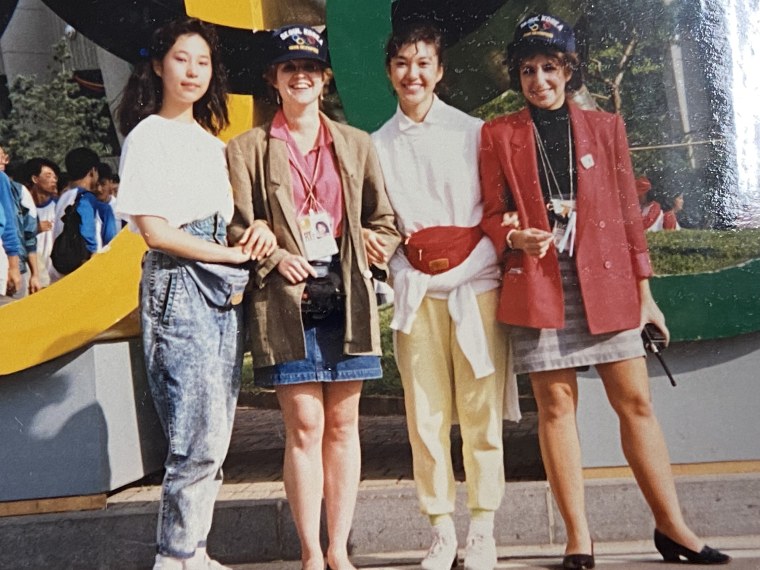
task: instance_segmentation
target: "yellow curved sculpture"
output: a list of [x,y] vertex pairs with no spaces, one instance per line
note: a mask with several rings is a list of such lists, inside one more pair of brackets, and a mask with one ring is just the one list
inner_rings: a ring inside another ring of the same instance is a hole
[[[123,229],[105,251],[96,255],[82,267],[53,285],[31,296],[0,308],[0,328],[6,338],[0,343],[0,376],[20,371],[63,355],[85,345],[95,339],[116,336],[133,336],[139,334],[139,324],[136,317],[141,258],[146,248],[141,237]],[[262,4],[268,0],[230,0],[223,2],[212,0],[185,0],[187,14],[213,23],[248,29],[265,29]],[[252,96],[231,95],[229,102],[230,126],[219,135],[225,141],[253,126],[254,108]]]
[[[11,374],[57,357],[83,346],[95,337],[122,321],[136,309],[141,257],[146,248],[142,237],[123,229],[111,243],[107,251],[97,254],[80,268],[49,287],[24,299],[0,308],[0,330],[5,331],[6,340],[0,344],[0,374]],[[126,332],[137,333],[136,327],[130,326]]]

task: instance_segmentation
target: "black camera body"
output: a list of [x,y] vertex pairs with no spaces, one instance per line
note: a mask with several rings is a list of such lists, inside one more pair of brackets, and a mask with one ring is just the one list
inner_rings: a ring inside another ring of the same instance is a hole
[[309,277],[306,282],[301,304],[301,310],[303,314],[315,319],[323,319],[336,312],[344,310],[344,295],[342,289],[342,279],[340,265],[332,263],[321,266],[317,263],[312,262],[320,276],[316,277]]

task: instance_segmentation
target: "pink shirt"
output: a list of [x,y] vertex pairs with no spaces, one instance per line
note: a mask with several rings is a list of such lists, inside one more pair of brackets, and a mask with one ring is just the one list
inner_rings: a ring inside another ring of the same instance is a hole
[[314,181],[313,192],[314,196],[323,209],[329,213],[333,221],[333,234],[337,239],[342,233],[343,204],[342,186],[337,163],[332,143],[332,138],[327,128],[321,123],[315,146],[305,156],[301,154],[289,130],[282,110],[278,110],[272,122],[269,136],[285,141],[289,151],[291,182],[296,215],[305,214],[310,184]]

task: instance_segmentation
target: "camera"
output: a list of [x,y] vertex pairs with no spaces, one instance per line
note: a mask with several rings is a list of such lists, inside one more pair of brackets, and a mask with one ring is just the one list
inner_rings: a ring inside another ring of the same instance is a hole
[[309,277],[306,282],[301,304],[301,310],[303,314],[315,319],[323,319],[338,311],[342,311],[344,303],[342,288],[342,278],[339,264],[328,262],[311,262],[317,271],[318,277]]

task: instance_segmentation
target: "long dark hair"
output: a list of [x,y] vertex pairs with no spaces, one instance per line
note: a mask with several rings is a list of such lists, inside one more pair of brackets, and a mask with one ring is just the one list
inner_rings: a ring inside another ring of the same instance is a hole
[[163,80],[154,72],[153,65],[155,61],[161,62],[181,35],[198,35],[208,44],[211,56],[212,72],[211,80],[207,91],[193,106],[193,114],[196,121],[207,130],[215,135],[229,124],[227,97],[226,72],[221,62],[218,37],[212,26],[194,18],[171,21],[153,33],[148,59],[137,64],[124,90],[117,112],[117,117],[120,131],[126,136],[141,120],[150,115],[159,112],[163,102]]

